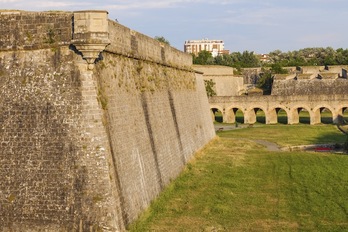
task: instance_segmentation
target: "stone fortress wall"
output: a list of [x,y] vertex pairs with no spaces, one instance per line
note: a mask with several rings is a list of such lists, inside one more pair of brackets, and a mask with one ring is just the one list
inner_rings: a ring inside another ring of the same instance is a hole
[[289,74],[291,75],[286,74],[276,75],[274,79],[272,90],[272,95],[284,96],[293,95],[329,95],[342,94],[342,95],[347,93],[348,85],[347,72],[346,66],[309,66],[307,67],[300,67],[299,73]]
[[[321,95],[344,94],[347,92],[348,83],[347,74],[347,66],[307,66],[305,67],[288,67],[290,74],[276,74],[273,82],[272,95],[282,96],[295,95],[308,95],[317,94]],[[204,80],[211,80],[215,83],[214,88],[216,96],[223,97],[244,95],[248,93],[251,95],[251,90],[254,85],[246,84],[244,79],[242,76],[234,75],[232,67],[213,65],[193,65],[193,68],[197,71],[203,73]],[[261,72],[261,70],[258,70],[254,73]],[[245,69],[250,70],[254,69]]]
[[190,56],[108,19],[106,11],[52,12],[0,11],[0,189],[0,231],[121,231],[140,214],[171,180],[176,177],[195,152],[201,148],[215,136],[202,76],[191,68],[192,61]]
[[[348,112],[348,102],[347,98],[348,90],[347,66],[307,66],[305,67],[286,67],[291,74],[275,74],[271,95],[254,94],[248,91],[242,89],[235,83],[227,87],[235,89],[232,91],[217,91],[216,96],[210,97],[209,100],[213,120],[215,120],[215,112],[221,111],[224,123],[235,123],[237,119],[235,113],[239,110],[244,114],[244,124],[254,124],[257,120],[256,116],[258,111],[261,110],[265,113],[265,124],[274,124],[278,123],[277,115],[280,110],[284,110],[287,115],[287,124],[295,124],[299,123],[299,112],[303,110],[309,112],[310,124],[316,124],[321,123],[321,112],[327,110],[331,112],[333,123],[342,123],[344,112]],[[215,75],[220,72],[218,67],[214,68],[215,76],[215,80],[217,87],[219,82],[224,82],[224,77]],[[210,70],[209,67],[202,66],[197,70],[209,70],[203,74],[207,78]],[[253,69],[246,69],[249,71],[261,72],[261,70]],[[229,81],[232,81],[234,77],[229,75]]]
[[211,80],[215,83],[214,90],[217,96],[236,96],[240,95],[245,92],[244,82],[242,76],[234,76],[234,68],[226,66],[212,65],[194,65],[193,68],[197,71],[203,73],[204,80]]

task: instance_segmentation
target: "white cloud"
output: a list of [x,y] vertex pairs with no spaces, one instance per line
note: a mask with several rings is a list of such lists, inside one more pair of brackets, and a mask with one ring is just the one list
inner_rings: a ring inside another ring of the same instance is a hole
[[112,1],[112,4],[107,4],[104,6],[108,9],[124,10],[135,9],[155,9],[172,8],[176,8],[185,7],[185,5],[190,4],[202,4],[223,5],[230,4],[238,2],[244,2],[241,0],[223,0],[215,2],[213,2],[209,0],[168,0],[164,1],[146,0],[135,0],[131,1],[116,1]]
[[44,2],[39,1],[41,2],[36,2],[33,4],[38,4],[40,7],[45,8],[53,8],[58,7],[56,8],[68,7],[83,6],[87,6],[91,4],[87,3],[83,3],[75,2],[54,1],[42,1]]
[[123,3],[107,5],[105,7],[108,9],[124,10],[135,9],[155,9],[168,8],[177,7],[184,3],[191,2],[197,2],[195,1],[176,0],[164,1],[160,1],[162,2],[156,1],[151,0],[149,1],[128,1]]
[[105,8],[108,9],[121,10],[140,9],[149,9],[164,8],[168,8],[172,6],[172,3],[170,2],[136,2],[132,3],[122,4],[118,4],[106,5]]
[[311,44],[316,44],[320,45],[323,44],[327,44],[327,41],[335,42],[336,41],[340,41],[341,39],[341,38],[340,34],[336,33],[331,33],[329,34],[324,31],[322,33],[318,33],[314,34],[315,33],[306,34],[300,35],[302,34],[297,35],[296,41],[299,43],[304,44],[310,45]]
[[317,9],[309,10],[305,8],[298,7],[292,6],[293,7],[285,6],[272,6],[265,3],[258,6],[252,7],[241,7],[234,9],[226,10],[222,17],[210,18],[212,20],[229,24],[240,25],[270,26],[285,26],[293,28],[297,26],[301,27],[302,25],[317,24],[323,20],[321,16],[324,12]]
[[74,10],[75,8],[91,6],[91,4],[87,2],[61,1],[42,1],[38,0],[34,1],[20,0],[0,0],[0,3],[4,3],[2,7],[5,8],[14,8],[22,10],[31,10],[29,11],[36,10]]
[[21,0],[0,0],[0,3],[13,3],[18,2]]

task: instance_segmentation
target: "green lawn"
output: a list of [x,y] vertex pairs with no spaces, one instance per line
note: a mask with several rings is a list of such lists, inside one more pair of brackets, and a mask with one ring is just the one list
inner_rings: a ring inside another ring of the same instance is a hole
[[130,231],[348,231],[348,164],[348,156],[328,153],[302,152],[268,152],[263,146],[251,141],[255,138],[260,139],[278,140],[279,144],[298,145],[303,141],[307,143],[318,142],[327,142],[344,140],[344,136],[336,132],[335,128],[330,125],[314,126],[266,126],[258,128],[250,128],[224,132],[201,151],[195,157],[179,177],[171,183],[143,215],[129,227]]

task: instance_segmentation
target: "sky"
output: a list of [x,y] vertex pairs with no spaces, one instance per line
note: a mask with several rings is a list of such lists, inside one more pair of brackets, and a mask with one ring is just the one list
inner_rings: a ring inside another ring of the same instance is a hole
[[109,19],[114,20],[127,27],[151,37],[162,36],[169,41],[171,46],[183,51],[185,40],[215,39],[224,41],[225,49],[235,52],[252,51],[259,54],[268,53],[275,50],[280,50],[284,52],[297,50],[310,47],[317,47],[348,48],[348,32],[347,28],[348,22],[347,18],[348,0],[48,0],[44,1],[38,0],[0,0],[0,9],[13,9],[33,11],[61,10],[66,11],[89,10],[105,10],[109,12]]

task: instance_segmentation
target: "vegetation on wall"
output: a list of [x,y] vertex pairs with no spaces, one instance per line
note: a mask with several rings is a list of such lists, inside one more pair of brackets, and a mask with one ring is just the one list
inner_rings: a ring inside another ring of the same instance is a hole
[[211,97],[216,95],[216,93],[214,89],[215,83],[212,79],[208,80],[204,80],[205,87],[206,91],[208,97]]
[[162,36],[155,36],[154,39],[162,43],[164,43],[168,45],[170,45],[170,42]]
[[[108,88],[119,88],[123,91],[129,92],[133,94],[148,92],[152,93],[170,89],[175,90],[196,90],[196,84],[195,73],[191,71],[183,70],[171,67],[167,67],[162,65],[153,63],[145,60],[133,60],[120,55],[115,58],[109,57],[103,57],[108,62],[103,62],[101,61],[97,63],[96,68],[98,75],[102,76],[111,74],[115,81],[116,86],[112,87],[108,86]],[[105,89],[98,89],[98,99],[103,109],[107,109],[108,100],[104,95]]]
[[51,44],[55,43],[55,35],[54,30],[50,28],[50,29],[47,30],[47,37],[45,41],[46,43]]

